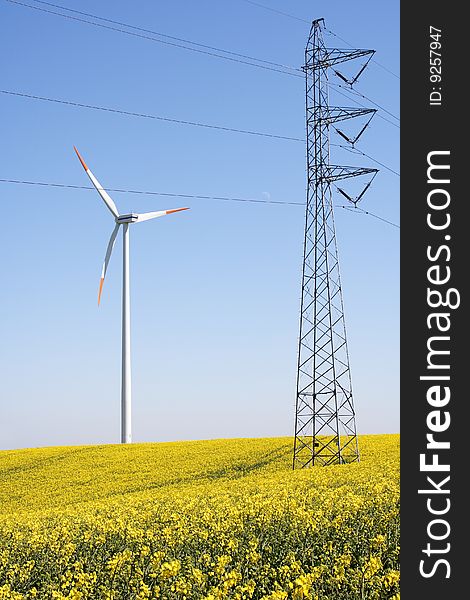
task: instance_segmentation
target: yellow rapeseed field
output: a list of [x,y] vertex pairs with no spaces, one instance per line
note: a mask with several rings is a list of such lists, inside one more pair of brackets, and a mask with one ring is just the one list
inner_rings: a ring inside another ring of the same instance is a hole
[[242,439],[115,446],[61,447],[0,452],[0,599],[82,600],[89,599],[118,600],[148,599],[177,600],[255,599],[272,600],[328,600],[399,599],[399,435],[360,436],[361,463],[291,471],[291,438]]

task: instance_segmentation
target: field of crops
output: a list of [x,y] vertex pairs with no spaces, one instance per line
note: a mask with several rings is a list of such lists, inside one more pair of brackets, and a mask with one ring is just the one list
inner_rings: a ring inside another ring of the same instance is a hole
[[77,600],[81,599],[126,600],[140,599],[193,600],[237,599],[292,600],[303,599],[328,600],[399,599],[399,435],[360,436],[361,463],[292,471],[290,438],[222,440],[117,446],[64,447],[0,452],[0,599]]

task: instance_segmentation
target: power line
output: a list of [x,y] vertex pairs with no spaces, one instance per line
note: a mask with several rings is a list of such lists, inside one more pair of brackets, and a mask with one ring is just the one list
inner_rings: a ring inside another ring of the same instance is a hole
[[[10,3],[26,7],[38,11],[76,21],[117,32],[159,43],[165,44],[176,47],[250,66],[259,68],[299,78],[304,77],[300,69],[251,57],[247,57],[251,60],[266,64],[257,64],[248,61],[221,55],[216,53],[189,47],[182,44],[156,39],[156,38],[115,27],[60,13],[47,9],[25,3],[18,0],[4,0]],[[150,32],[156,35],[161,35],[174,39],[182,39],[176,38],[134,26],[122,23],[87,13],[84,13],[40,0],[32,0],[45,4],[85,15],[91,16],[94,18],[122,25],[126,27],[138,30]],[[354,90],[351,91],[362,97],[363,97],[382,110],[386,112],[396,119],[399,120],[396,116],[380,105],[367,97]],[[247,56],[229,51],[217,49],[217,51],[232,54],[239,56]],[[209,48],[213,47],[187,41],[187,43]],[[277,65],[282,68],[277,68],[270,66],[266,66],[269,64]],[[389,121],[380,114],[379,117],[387,121]],[[289,69],[295,72],[291,72],[285,69]],[[343,86],[336,84],[338,88]]]
[[[376,60],[377,59],[372,58],[371,61],[372,62],[386,71],[393,76],[400,80],[400,77],[388,68]],[[355,47],[335,33],[330,30],[326,28],[325,27],[325,31],[332,35],[338,39],[339,39],[352,48],[353,47]],[[247,1],[249,0],[244,0]]]
[[[146,195],[171,197],[191,199],[197,199],[214,200],[238,202],[270,204],[306,206],[303,203],[283,201],[264,200],[247,198],[229,197],[216,196],[198,195],[175,193],[135,190],[115,188],[106,188],[106,191],[120,193]],[[4,183],[48,187],[89,190],[96,190],[91,186],[87,186],[47,182],[41,182],[24,180],[6,179],[0,179],[0,182]]]
[[[311,24],[311,21],[299,17],[267,6],[259,3],[252,0],[241,0],[247,3],[264,9],[281,15],[304,23]],[[400,77],[390,69],[372,57],[371,61],[384,70],[396,78],[400,80]],[[330,30],[325,27],[325,31],[343,42],[349,47],[353,48],[354,46],[344,39],[337,34]]]
[[[364,94],[363,94],[356,89],[355,88],[351,88],[351,90],[354,94],[358,95],[363,98],[370,102],[395,119],[399,122],[400,122],[400,118],[387,109],[385,108],[381,105],[377,103]],[[344,88],[345,87],[340,84],[338,85],[344,89]]]
[[358,211],[363,214],[374,217],[375,218],[379,220],[396,228],[400,229],[400,226],[369,211],[367,211],[359,207],[353,207],[341,205],[336,205],[337,208],[341,208],[346,209],[352,212],[356,212]]
[[[92,105],[46,97],[39,96],[6,90],[0,90],[1,93],[43,101],[51,102],[83,108],[98,110],[142,118],[148,118],[176,123],[220,130],[281,139],[296,141],[306,141],[304,139],[249,130],[245,130],[196,122],[140,113],[107,107]],[[40,0],[33,0],[33,1],[65,10],[113,23],[134,29],[177,40],[222,52],[277,66],[285,68],[295,69],[292,67],[288,67],[279,64],[224,50],[178,38],[116,21],[102,17],[83,12]],[[114,30],[131,35],[138,35],[133,33],[81,19],[68,15],[64,15],[56,12],[29,5],[15,0],[7,0],[8,2],[24,6],[32,9],[83,22],[100,27]],[[362,154],[397,175],[400,175],[395,170],[391,168],[363,152],[357,149],[352,149],[341,145],[337,145],[347,150]],[[347,90],[368,100],[376,106],[398,120],[398,118],[386,109],[355,90],[351,90]],[[260,4],[246,0],[250,3],[290,17],[297,18],[277,10],[269,8]],[[179,46],[179,45],[148,37],[149,36],[139,36],[149,40]],[[240,199],[234,199],[238,201],[253,201],[267,203],[267,201]],[[332,84],[339,88],[346,89],[338,84]],[[126,191],[130,193],[145,193],[136,191]],[[250,63],[245,63],[251,66],[261,66]],[[349,98],[357,104],[361,106],[356,100]],[[124,192],[127,190],[110,190]],[[50,185],[59,186],[62,184],[51,184]],[[337,91],[342,95],[347,98],[349,97]],[[195,49],[183,47],[186,49],[193,50]],[[216,55],[221,58],[228,58],[222,56]],[[210,199],[217,199],[215,196]],[[245,61],[235,61],[239,63]],[[187,198],[193,196],[183,196]],[[23,182],[27,184],[32,182]],[[226,198],[217,198],[220,199],[228,199]],[[371,216],[375,216],[371,212]],[[42,185],[38,182],[37,185]],[[284,73],[286,71],[279,71]],[[303,75],[296,75],[300,77]]]
[[[359,106],[363,107],[364,108],[368,108],[353,97],[347,95],[343,92],[342,92],[337,89],[336,92],[349,100],[350,100]],[[388,119],[378,112],[377,115],[378,117],[387,122],[393,126],[399,129],[400,129],[400,125]],[[349,91],[348,88],[343,88],[343,86],[329,82],[329,85]]]
[[66,7],[41,0],[33,0],[35,3],[47,5],[56,8],[96,19],[139,31],[185,43],[215,51],[250,60],[267,64],[272,66],[276,66],[284,69],[288,69],[298,71],[302,71],[299,68],[261,59],[232,51],[222,49],[208,45],[177,37],[132,25],[122,22]]
[[339,144],[332,144],[330,145],[342,148],[350,152],[355,154],[359,154],[364,156],[396,175],[400,177],[400,173],[395,170],[387,165],[381,162],[359,149],[355,147],[349,147],[345,145]]
[[264,9],[284,16],[293,19],[306,23],[310,24],[312,22],[305,19],[278,10],[250,0],[241,0],[247,3]]
[[[305,138],[298,138],[265,132],[254,131],[215,125],[172,118],[129,111],[107,107],[80,103],[72,101],[40,96],[7,90],[0,90],[0,93],[13,96],[42,101],[80,108],[96,110],[128,116],[158,120],[184,125],[188,125],[218,130],[252,135],[290,141],[295,141],[305,143]],[[368,158],[393,173],[399,176],[398,172],[362,151],[357,148],[351,148],[345,145],[339,144],[330,144],[333,146],[341,148],[353,153],[360,154]]]
[[304,142],[304,139],[263,132],[228,127],[178,119],[130,111],[108,107],[80,103],[73,101],[40,96],[8,90],[0,90],[0,93],[20,97],[59,104],[82,108],[109,112],[128,116],[151,119],[179,124],[195,126],[199,127],[259,136],[284,140]]
[[[299,206],[305,207],[305,203],[284,201],[264,200],[248,198],[229,197],[217,196],[197,195],[163,192],[135,190],[128,190],[117,188],[106,188],[106,191],[119,193],[160,196],[191,199],[199,199],[251,203]],[[0,183],[48,187],[87,190],[95,190],[93,186],[88,186],[68,184],[22,180],[0,178]],[[355,209],[351,207],[342,205],[334,205],[338,208],[350,210],[357,210],[378,219],[395,227],[400,228],[396,224],[368,211],[363,210],[358,207]]]
[[346,87],[340,84],[331,84],[346,90],[365,99],[373,104],[389,115],[394,118],[399,122],[400,118],[379,104],[369,98],[365,95],[359,92],[354,88],[350,87],[351,88],[346,88]]
[[[142,34],[115,27],[101,23],[96,23],[92,21],[78,17],[68,15],[15,0],[4,0],[7,2],[29,8],[38,11],[62,17],[67,19],[89,24],[94,26],[113,31],[159,43],[192,51],[198,53],[224,59],[229,61],[246,65],[295,77],[303,78],[303,74],[280,69],[262,64],[258,64],[244,60],[227,56],[223,56],[207,50],[203,50],[189,47],[179,43],[162,40]],[[290,69],[301,71],[293,67],[286,67]]]

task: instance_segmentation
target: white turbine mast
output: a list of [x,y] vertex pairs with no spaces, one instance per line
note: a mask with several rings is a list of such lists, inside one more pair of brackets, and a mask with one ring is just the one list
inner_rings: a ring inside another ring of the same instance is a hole
[[143,213],[133,213],[120,215],[115,203],[98,181],[88,167],[75,146],[73,147],[83,167],[92,183],[113,216],[116,224],[109,240],[101,275],[98,296],[98,306],[100,303],[103,285],[107,269],[119,228],[122,226],[123,234],[123,279],[122,302],[122,362],[121,385],[121,443],[132,443],[131,416],[131,362],[130,339],[130,294],[129,261],[129,225],[189,209],[187,207]]

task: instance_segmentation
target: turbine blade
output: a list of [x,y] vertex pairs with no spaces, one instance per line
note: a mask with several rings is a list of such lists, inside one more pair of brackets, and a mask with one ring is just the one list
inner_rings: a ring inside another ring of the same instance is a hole
[[187,210],[190,208],[186,207],[185,208],[181,208],[165,210],[161,211],[151,212],[138,214],[137,222],[145,221],[148,220],[160,217],[177,212]]
[[103,264],[99,287],[98,300],[98,305],[100,305],[100,301],[102,292],[103,285],[108,265],[112,252],[120,225],[117,224],[114,229],[109,240],[104,262]]
[[88,167],[75,146],[74,145],[74,149],[82,165],[93,185],[98,192],[108,208],[116,219],[119,215],[119,213],[115,203],[109,195],[104,189],[99,182],[95,177]]

